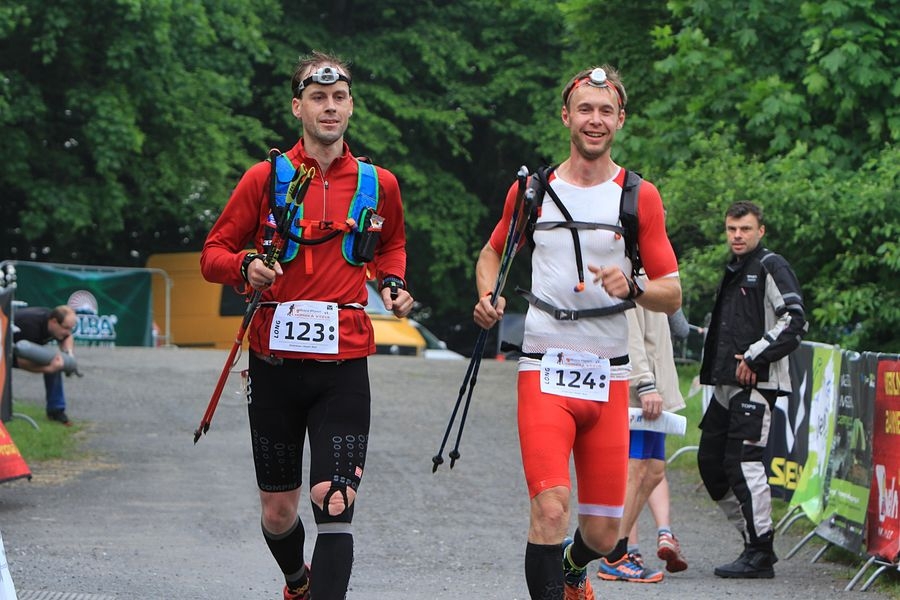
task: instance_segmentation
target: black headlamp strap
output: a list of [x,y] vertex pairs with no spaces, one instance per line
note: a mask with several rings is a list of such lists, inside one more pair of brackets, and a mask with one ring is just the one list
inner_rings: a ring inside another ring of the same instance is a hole
[[351,79],[333,67],[321,67],[300,82],[297,87],[296,94],[299,98],[305,88],[311,84],[316,83],[322,85],[332,85],[340,81],[345,81],[350,88],[352,86]]

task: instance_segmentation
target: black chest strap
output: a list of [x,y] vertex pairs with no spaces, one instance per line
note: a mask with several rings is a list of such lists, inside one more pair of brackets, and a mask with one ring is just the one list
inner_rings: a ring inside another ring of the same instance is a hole
[[574,321],[580,319],[602,317],[620,313],[635,306],[634,300],[625,300],[620,303],[606,307],[580,310],[559,308],[537,297],[530,291],[517,287],[515,291],[529,302],[537,308],[552,315],[556,320],[565,321]]

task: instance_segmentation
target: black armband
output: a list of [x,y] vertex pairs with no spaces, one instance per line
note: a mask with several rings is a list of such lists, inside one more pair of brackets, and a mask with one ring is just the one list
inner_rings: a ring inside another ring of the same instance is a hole
[[241,275],[245,282],[249,283],[247,270],[249,266],[252,261],[258,259],[263,260],[264,255],[257,253],[251,252],[246,254],[242,261],[240,271]]

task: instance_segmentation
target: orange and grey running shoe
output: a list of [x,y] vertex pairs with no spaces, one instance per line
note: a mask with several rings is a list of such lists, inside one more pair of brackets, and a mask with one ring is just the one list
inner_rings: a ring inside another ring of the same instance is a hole
[[660,582],[663,578],[663,572],[644,567],[641,560],[635,554],[629,553],[617,561],[610,563],[604,556],[600,560],[600,565],[598,573],[598,578],[609,581],[625,581],[643,583],[655,583]]

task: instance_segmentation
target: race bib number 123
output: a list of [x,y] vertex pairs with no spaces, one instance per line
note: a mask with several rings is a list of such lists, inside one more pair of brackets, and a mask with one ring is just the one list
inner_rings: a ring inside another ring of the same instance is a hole
[[269,349],[322,354],[337,354],[339,335],[338,305],[334,303],[313,301],[294,301],[279,304],[275,310],[270,331]]

